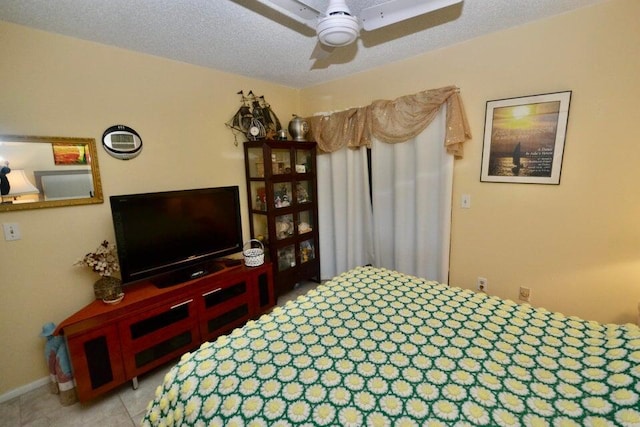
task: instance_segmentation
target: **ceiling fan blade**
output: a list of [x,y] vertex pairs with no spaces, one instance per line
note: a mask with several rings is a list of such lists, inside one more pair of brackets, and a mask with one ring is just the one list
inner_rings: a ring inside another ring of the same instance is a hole
[[325,45],[318,41],[310,57],[310,59],[321,60],[328,58],[334,50],[334,47]]
[[268,7],[273,9],[286,16],[314,30],[315,30],[318,18],[325,15],[310,6],[298,0],[254,0]]
[[464,0],[391,0],[384,3],[376,5],[363,9],[360,14],[360,18],[363,24],[364,30],[369,31],[373,30],[424,14],[462,2]]

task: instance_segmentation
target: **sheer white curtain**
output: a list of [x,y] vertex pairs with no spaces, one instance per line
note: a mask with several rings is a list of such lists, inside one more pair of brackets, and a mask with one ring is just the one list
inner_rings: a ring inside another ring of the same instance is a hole
[[454,157],[446,152],[443,142],[445,137],[446,115],[445,108],[441,108],[436,118],[423,132],[413,139],[402,143],[389,144],[374,140],[372,147],[372,175],[375,257],[374,265],[446,283],[448,279],[453,171]]
[[345,148],[329,154],[322,154],[317,157],[318,183],[319,226],[321,273],[321,278],[329,278],[360,265],[373,263],[372,218],[367,159],[367,153],[365,149],[354,150]]
[[326,279],[360,265],[371,264],[447,283],[448,276],[453,156],[447,153],[444,144],[447,111],[442,107],[436,118],[422,133],[412,140],[392,145],[374,140],[372,147],[373,212],[370,198],[367,153],[364,148],[357,150],[344,148],[329,154],[320,154],[317,159],[320,250],[321,254],[321,277]]

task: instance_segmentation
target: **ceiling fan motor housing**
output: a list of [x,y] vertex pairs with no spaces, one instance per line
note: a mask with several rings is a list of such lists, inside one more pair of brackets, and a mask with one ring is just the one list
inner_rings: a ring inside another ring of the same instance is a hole
[[337,47],[344,46],[353,43],[359,35],[359,31],[360,27],[358,19],[349,15],[337,14],[333,15],[330,15],[318,21],[317,34],[321,43],[328,46]]
[[325,17],[319,20],[316,30],[319,40],[322,44],[333,47],[338,47],[347,45],[353,43],[359,35],[360,26],[360,22],[358,18],[352,16],[345,0],[330,0]]

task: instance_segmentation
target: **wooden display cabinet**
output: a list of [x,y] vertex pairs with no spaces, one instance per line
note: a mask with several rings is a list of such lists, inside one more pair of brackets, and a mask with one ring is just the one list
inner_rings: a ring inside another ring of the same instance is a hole
[[297,282],[310,279],[320,283],[320,272],[316,165],[316,143],[287,141],[262,140],[244,142],[245,162],[251,237],[260,240],[264,245],[272,261],[276,296],[281,295],[291,290]]
[[250,319],[257,318],[275,305],[275,298],[272,266],[269,262],[257,267],[224,267],[216,273],[167,288],[158,288],[150,282],[143,282],[125,287],[125,299],[117,305],[109,305],[96,300],[58,325],[56,334],[65,335],[79,400],[85,402],[130,380],[137,388],[137,376],[170,361],[184,353],[198,347],[204,341],[211,340],[240,326]]

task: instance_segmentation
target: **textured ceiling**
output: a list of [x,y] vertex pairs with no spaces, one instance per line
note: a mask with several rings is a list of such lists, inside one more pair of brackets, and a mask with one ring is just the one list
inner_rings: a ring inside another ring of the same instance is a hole
[[[460,4],[371,32],[363,32],[356,44],[337,49],[329,58],[316,62],[309,58],[317,42],[314,31],[252,0],[0,0],[0,20],[109,45],[277,83],[290,87],[303,88],[339,78],[486,34],[606,1],[602,0],[466,0]],[[355,16],[363,7],[384,2],[384,0],[346,0]],[[327,0],[306,0],[308,4],[323,12],[326,8]]]

